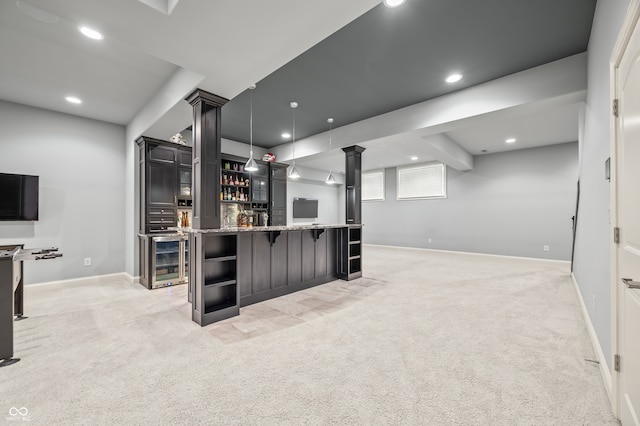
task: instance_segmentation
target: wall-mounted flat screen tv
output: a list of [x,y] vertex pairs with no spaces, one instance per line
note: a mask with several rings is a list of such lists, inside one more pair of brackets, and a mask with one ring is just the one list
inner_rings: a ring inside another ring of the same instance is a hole
[[318,199],[294,198],[293,203],[293,218],[318,218]]
[[38,220],[38,208],[39,176],[23,175],[0,173],[0,220],[5,221],[33,221]]

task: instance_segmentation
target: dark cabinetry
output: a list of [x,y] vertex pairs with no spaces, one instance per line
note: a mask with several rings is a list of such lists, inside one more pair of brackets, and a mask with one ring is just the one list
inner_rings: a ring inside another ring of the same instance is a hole
[[366,149],[359,146],[355,145],[344,149],[346,160],[345,166],[346,206],[346,224],[361,224],[361,158],[362,152]]
[[349,280],[362,277],[361,252],[362,242],[361,244],[362,228],[360,227],[350,227],[341,229],[341,242],[340,246],[341,254],[340,259],[341,261],[339,277],[344,280]]
[[270,203],[270,210],[269,214],[270,220],[270,225],[277,226],[282,226],[286,225],[287,217],[286,218],[287,206],[287,174],[286,176],[287,165],[278,163],[269,163],[270,175],[270,187],[269,191]]
[[[286,170],[288,166],[285,164],[256,161],[259,170],[252,172],[248,172],[243,169],[247,159],[226,154],[221,154],[220,196],[222,211],[223,225],[235,225],[234,220],[238,212],[250,210],[254,213],[253,225],[268,225],[261,222],[260,213],[269,213],[269,225],[286,225],[287,204],[286,199]],[[237,205],[237,209],[232,205]]]
[[194,256],[201,256],[192,275],[196,277],[191,286],[192,300],[192,319],[202,326],[239,314],[239,294],[237,261],[238,239],[236,234],[196,234],[193,240],[195,248]]
[[191,207],[191,148],[174,144],[160,140],[143,136],[137,140],[140,157],[139,167],[140,175],[140,233],[165,233],[169,228],[177,226],[177,211],[179,207]]

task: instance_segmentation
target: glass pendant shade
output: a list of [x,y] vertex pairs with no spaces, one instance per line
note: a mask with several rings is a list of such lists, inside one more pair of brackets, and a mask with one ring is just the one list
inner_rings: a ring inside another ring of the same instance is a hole
[[336,181],[332,173],[329,173],[329,174],[326,179],[326,183],[331,185],[336,184]]
[[295,163],[291,168],[289,172],[288,177],[292,179],[296,179],[300,177],[300,175],[295,166]]
[[244,167],[244,170],[251,172],[256,171],[258,170],[258,166],[256,162],[253,157],[253,152],[251,151],[249,160],[246,163]]

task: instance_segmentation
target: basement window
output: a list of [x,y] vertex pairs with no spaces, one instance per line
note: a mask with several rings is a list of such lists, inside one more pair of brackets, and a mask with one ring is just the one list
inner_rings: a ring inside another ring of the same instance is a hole
[[380,170],[376,170],[364,172],[362,174],[362,201],[385,201],[384,170]]
[[446,168],[444,164],[439,162],[432,162],[423,164],[406,166],[397,168],[397,199],[402,200],[443,198],[447,198],[446,187]]

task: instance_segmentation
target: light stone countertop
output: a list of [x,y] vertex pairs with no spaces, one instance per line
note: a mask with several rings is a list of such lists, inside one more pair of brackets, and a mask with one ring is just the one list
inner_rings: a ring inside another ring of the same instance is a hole
[[317,225],[299,225],[277,226],[265,226],[243,227],[225,227],[218,229],[203,229],[181,228],[169,228],[170,231],[176,231],[184,233],[225,233],[248,232],[258,232],[281,231],[313,230],[316,229],[341,228],[357,228],[363,226],[360,224],[355,225],[349,224],[319,224]]

